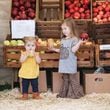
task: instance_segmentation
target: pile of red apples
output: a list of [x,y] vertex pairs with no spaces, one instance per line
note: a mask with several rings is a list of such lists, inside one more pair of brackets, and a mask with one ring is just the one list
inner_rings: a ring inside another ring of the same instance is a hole
[[93,2],[93,19],[94,23],[106,23],[110,22],[110,2],[106,1],[107,2]]
[[12,8],[11,15],[12,19],[17,20],[21,20],[34,19],[35,17],[36,2],[36,0],[12,0]]
[[65,12],[64,17],[67,18],[72,17],[74,19],[91,19],[91,0],[65,0]]

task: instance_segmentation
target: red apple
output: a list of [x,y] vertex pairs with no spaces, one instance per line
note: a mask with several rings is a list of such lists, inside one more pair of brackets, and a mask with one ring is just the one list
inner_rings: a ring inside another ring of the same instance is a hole
[[20,16],[19,15],[14,18],[16,20],[20,20]]
[[97,15],[97,13],[93,13],[93,17],[96,17]]
[[79,8],[79,12],[81,13],[84,12],[84,8],[80,7],[82,8]]
[[97,5],[96,1],[95,3],[94,1],[92,5],[94,6],[92,7],[94,7],[98,6]]
[[65,5],[68,6],[72,3],[70,2],[72,1],[68,0],[66,2],[65,0]]
[[105,11],[108,12],[106,11],[110,11],[110,7],[106,6],[108,7],[105,7]]
[[89,36],[86,32],[82,32],[80,36],[80,37],[82,40],[86,40],[90,37]]
[[104,2],[102,5],[103,9],[105,9],[106,5]]
[[22,19],[26,19],[27,17],[26,13],[24,12],[26,11],[24,11],[20,13],[20,18]]
[[75,10],[72,8],[70,9],[70,13],[74,13]]
[[21,0],[19,2],[20,5],[23,5],[25,3],[23,2],[25,1]]
[[65,13],[65,18],[71,17],[69,16],[72,15],[68,12]]
[[74,8],[74,4],[70,4],[68,7],[69,9]]
[[96,24],[98,21],[97,17],[94,17],[93,20]]
[[90,13],[86,13],[85,16],[86,19],[90,19],[91,17]]
[[35,13],[33,12],[31,12],[27,15],[33,19],[34,17],[35,19]]
[[76,11],[79,11],[79,8],[78,7],[74,7],[75,12]]
[[24,6],[20,6],[19,8],[22,12],[23,10],[24,12],[25,8]]
[[18,12],[18,9],[16,8],[12,8],[12,17],[15,16],[17,16]]
[[93,8],[93,12],[96,13],[100,12],[99,11],[98,8]]
[[79,3],[79,1],[78,0],[74,0],[73,3],[73,4],[78,5]]
[[19,2],[13,2],[12,6],[13,5],[15,7],[19,7]]
[[31,6],[30,2],[26,1],[28,2],[25,2],[25,7],[27,8],[31,7]]
[[108,17],[108,21],[110,22],[110,17]]
[[105,23],[108,21],[107,18],[103,18],[102,21]]
[[102,6],[98,6],[98,8],[97,6],[98,10],[101,10],[99,11],[103,10]]
[[90,0],[83,0],[84,4],[88,5],[90,2]]
[[85,19],[85,14],[83,13],[81,13],[81,19]]
[[75,19],[79,19],[80,17],[80,13],[79,12],[75,12],[73,16]]
[[104,12],[105,11],[99,11],[99,15],[103,16]]

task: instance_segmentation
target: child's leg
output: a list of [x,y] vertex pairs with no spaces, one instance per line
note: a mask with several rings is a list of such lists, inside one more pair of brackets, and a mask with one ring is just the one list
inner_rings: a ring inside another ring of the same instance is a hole
[[38,89],[38,78],[33,79],[29,80],[31,81],[31,83],[33,94],[33,99],[42,99],[39,94]]
[[69,77],[69,88],[68,92],[67,97],[72,98],[79,98],[83,96],[84,96],[83,88],[80,86],[80,82],[79,82],[77,77],[78,77],[77,73],[75,74],[70,74]]
[[67,97],[68,88],[69,84],[69,75],[67,74],[63,74],[63,77],[62,75],[63,82],[60,90],[58,95],[57,96],[57,97],[61,97],[62,98]]
[[19,99],[25,100],[28,99],[28,94],[29,82],[30,82],[29,79],[24,79],[23,77],[22,82],[22,92],[23,96]]

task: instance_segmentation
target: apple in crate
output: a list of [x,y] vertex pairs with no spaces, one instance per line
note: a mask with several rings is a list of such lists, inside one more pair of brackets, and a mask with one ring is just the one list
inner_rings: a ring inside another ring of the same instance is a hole
[[21,40],[17,40],[17,45],[20,46],[24,46],[24,42]]
[[83,40],[88,40],[89,36],[86,32],[82,32],[84,33],[81,33],[80,38]]
[[11,61],[11,62],[16,63],[18,61],[14,59],[12,60]]
[[12,59],[7,59],[8,62],[11,62]]
[[17,40],[11,40],[10,42],[11,46],[17,46],[18,42],[17,44]]
[[8,40],[6,40],[2,43],[6,46],[9,46],[10,45],[10,41]]

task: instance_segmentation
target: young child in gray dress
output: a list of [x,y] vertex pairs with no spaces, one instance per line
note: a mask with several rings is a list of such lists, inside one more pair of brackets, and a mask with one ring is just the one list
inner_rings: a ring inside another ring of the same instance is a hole
[[81,87],[77,77],[77,56],[75,54],[76,52],[79,48],[81,44],[85,42],[85,41],[79,39],[76,29],[74,20],[72,18],[68,18],[64,20],[61,26],[62,32],[62,36],[61,34],[62,39],[61,40],[61,44],[60,49],[55,48],[53,47],[49,47],[49,51],[50,50],[57,52],[60,52],[59,67],[59,73],[62,73],[63,74],[62,79],[63,77],[63,83],[60,90],[59,95],[58,93],[57,97],[66,98],[72,98],[76,99],[81,97],[84,96],[83,90],[82,87]]

